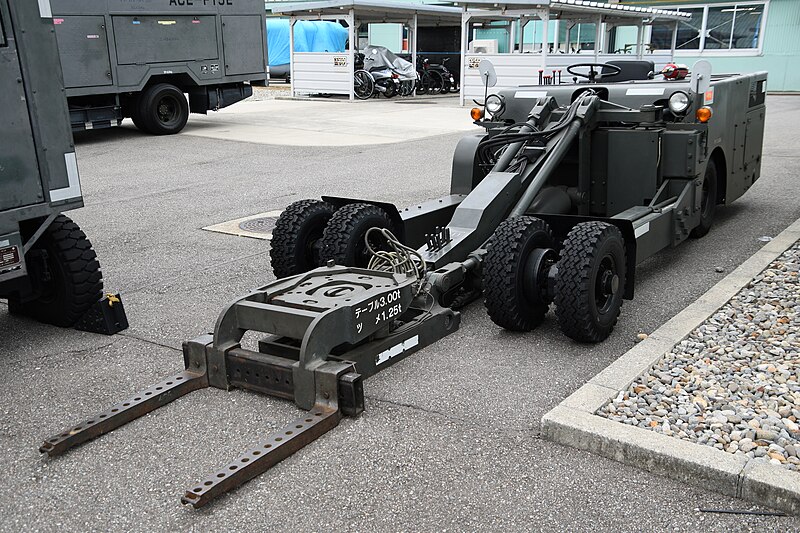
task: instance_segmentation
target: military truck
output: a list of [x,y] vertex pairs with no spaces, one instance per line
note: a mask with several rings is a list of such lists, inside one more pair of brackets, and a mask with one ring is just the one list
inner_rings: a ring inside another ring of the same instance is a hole
[[0,0],[0,105],[4,111],[0,115],[0,299],[8,299],[10,311],[60,326],[78,326],[88,330],[113,333],[128,326],[118,297],[104,297],[102,273],[92,245],[80,227],[62,212],[84,206],[61,74],[56,39],[47,2]]
[[139,130],[156,135],[175,134],[184,128],[190,112],[203,114],[226,107],[253,95],[249,82],[266,80],[265,8],[261,0],[52,0],[54,30],[57,36],[73,131],[109,127],[120,124],[124,118],[131,118]]

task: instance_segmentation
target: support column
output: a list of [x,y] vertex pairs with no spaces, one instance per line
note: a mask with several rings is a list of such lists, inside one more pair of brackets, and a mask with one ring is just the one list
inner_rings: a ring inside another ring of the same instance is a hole
[[460,74],[459,95],[460,105],[464,107],[465,99],[464,92],[465,94],[465,81],[467,65],[466,62],[466,56],[469,38],[469,28],[471,16],[466,12],[466,8],[464,7],[462,12],[461,31],[461,45]]
[[595,49],[595,63],[599,62],[599,55],[603,49],[604,43],[602,27],[603,25],[603,18],[601,14],[597,19],[596,23],[595,42],[594,51]]
[[545,69],[547,65],[547,58],[549,42],[549,10],[544,15],[540,17],[543,23],[542,41],[541,60],[541,68]]
[[523,54],[524,42],[524,36],[525,28],[527,24],[531,19],[527,16],[521,16],[519,19],[519,24],[520,28],[519,29],[518,42],[519,52]]
[[678,31],[679,21],[675,20],[671,41],[670,61],[674,61],[675,54],[677,42],[677,37]]
[[[418,53],[417,48],[417,39],[418,19],[418,15],[415,13],[411,23],[411,30],[410,28],[411,37],[409,45],[412,56],[413,73],[417,73],[417,57]],[[414,84],[412,95],[416,96],[416,82]]]
[[292,16],[290,19],[290,69],[289,78],[290,76],[290,95],[295,98],[296,95],[295,89],[294,56],[294,26],[297,21],[296,17]]
[[509,53],[514,53],[514,48],[516,41],[516,20],[512,19],[509,22],[510,25],[508,37],[509,49]]
[[641,60],[643,56],[643,52],[644,30],[643,23],[640,21],[637,26],[637,59]]
[[355,67],[354,63],[356,42],[357,36],[355,25],[354,9],[351,9],[346,19],[348,26],[349,36],[348,59],[348,67],[350,72],[349,81],[350,86],[349,97],[350,101],[355,101],[354,88],[354,77]]

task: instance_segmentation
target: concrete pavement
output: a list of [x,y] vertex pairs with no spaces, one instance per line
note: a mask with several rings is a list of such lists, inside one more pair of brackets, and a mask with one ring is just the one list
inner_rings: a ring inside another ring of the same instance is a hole
[[[122,290],[132,328],[113,338],[47,327],[9,316],[0,302],[0,335],[6,364],[0,370],[2,421],[0,432],[2,531],[107,531],[374,530],[719,531],[800,529],[799,519],[702,514],[695,507],[749,508],[749,504],[538,439],[540,417],[631,347],[638,332],[652,332],[720,279],[716,266],[731,270],[763,245],[757,238],[776,234],[800,215],[799,98],[770,96],[762,178],[738,203],[718,211],[718,223],[708,236],[652,258],[638,269],[636,299],[625,303],[620,323],[608,341],[596,346],[578,345],[561,336],[551,315],[537,331],[519,336],[494,327],[479,302],[464,310],[461,330],[366,382],[367,410],[361,418],[344,421],[337,429],[268,472],[198,513],[181,507],[178,500],[185,488],[298,414],[291,404],[242,391],[205,390],[193,394],[54,460],[40,457],[36,449],[42,438],[181,368],[180,342],[210,330],[221,308],[235,296],[271,280],[267,242],[202,231],[202,227],[252,214],[281,209],[294,200],[326,194],[368,197],[403,205],[441,195],[447,190],[452,152],[461,133],[448,133],[398,144],[359,145],[351,149],[321,146],[278,146],[184,134],[165,138],[147,137],[129,128],[91,132],[76,139],[87,207],[73,214],[97,248],[108,287]],[[355,108],[349,104],[331,103],[328,108]]]

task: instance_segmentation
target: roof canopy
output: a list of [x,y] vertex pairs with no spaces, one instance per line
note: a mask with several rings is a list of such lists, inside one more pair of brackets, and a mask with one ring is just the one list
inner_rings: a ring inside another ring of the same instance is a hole
[[451,0],[449,3],[467,10],[476,17],[497,15],[518,16],[527,12],[539,10],[549,10],[551,18],[574,18],[581,15],[597,15],[616,19],[623,18],[627,19],[672,20],[687,20],[692,16],[688,13],[670,10],[585,0]]
[[418,25],[458,25],[461,20],[462,9],[455,7],[386,0],[321,0],[323,1],[300,2],[272,7],[272,14],[286,16],[330,18],[346,15],[352,8],[358,21],[366,23],[376,23],[405,21],[417,14]]

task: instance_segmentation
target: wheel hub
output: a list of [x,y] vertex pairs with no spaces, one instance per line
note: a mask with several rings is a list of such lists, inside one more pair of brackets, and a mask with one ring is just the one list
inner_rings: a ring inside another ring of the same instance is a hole
[[617,293],[619,286],[619,276],[609,271],[603,273],[601,282],[602,286],[603,293],[606,295],[613,295]]
[[537,248],[531,252],[530,256],[525,266],[525,270],[524,289],[526,297],[532,302],[549,304],[552,298],[548,295],[547,282],[551,268],[557,261],[558,256],[554,250],[549,248]]

